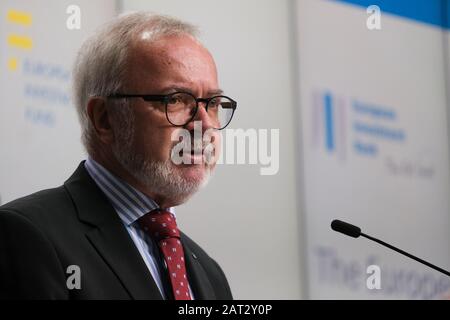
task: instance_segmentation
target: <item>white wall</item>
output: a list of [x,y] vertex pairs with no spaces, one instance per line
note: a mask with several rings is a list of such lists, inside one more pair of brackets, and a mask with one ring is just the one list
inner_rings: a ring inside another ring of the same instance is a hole
[[[85,0],[77,0],[75,3],[71,0],[53,1],[1,0],[0,5],[0,91],[1,102],[0,115],[0,204],[8,202],[36,191],[61,185],[76,168],[85,155],[80,140],[80,128],[76,112],[71,100],[71,79],[70,74],[75,56],[82,43],[99,25],[115,16],[115,4],[110,0],[93,1]],[[69,30],[65,25],[69,15],[66,11],[69,6],[74,4],[79,6],[81,13],[81,22],[80,29]],[[23,48],[7,44],[7,37],[12,34],[27,37],[33,42],[31,48]],[[11,22],[7,18],[9,10],[21,12],[27,15],[31,21],[30,25]],[[9,59],[15,59],[17,63],[16,68],[7,68]]]
[[229,95],[239,102],[231,128],[280,129],[280,164],[278,174],[271,176],[260,176],[258,165],[220,165],[215,176],[206,189],[194,197],[190,202],[179,208],[177,212],[182,228],[218,260],[228,276],[235,298],[240,299],[302,299],[300,233],[299,212],[296,201],[298,192],[296,177],[298,161],[295,139],[296,132],[293,105],[290,28],[290,1],[259,0],[233,1],[179,0],[124,0],[118,2],[123,10],[147,10],[175,16],[200,26],[203,43],[211,50],[218,66],[221,85]]

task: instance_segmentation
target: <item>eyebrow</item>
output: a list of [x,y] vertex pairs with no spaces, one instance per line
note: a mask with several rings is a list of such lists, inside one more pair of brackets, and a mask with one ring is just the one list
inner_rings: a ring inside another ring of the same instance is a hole
[[[175,87],[169,87],[162,91],[166,92],[171,90],[178,91],[187,92],[193,94],[193,91],[187,87],[181,87],[177,86]],[[221,95],[225,92],[221,89],[217,89],[215,90],[211,90],[207,92],[207,95],[209,96],[220,95]]]

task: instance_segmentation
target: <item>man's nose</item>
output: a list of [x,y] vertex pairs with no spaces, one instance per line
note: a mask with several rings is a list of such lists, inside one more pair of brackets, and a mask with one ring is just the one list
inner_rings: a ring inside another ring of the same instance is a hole
[[214,128],[213,122],[212,121],[207,111],[206,110],[206,103],[202,102],[199,102],[197,111],[193,120],[186,125],[186,129],[191,130],[195,129],[194,128],[194,122],[200,121],[201,123],[202,133],[209,129]]

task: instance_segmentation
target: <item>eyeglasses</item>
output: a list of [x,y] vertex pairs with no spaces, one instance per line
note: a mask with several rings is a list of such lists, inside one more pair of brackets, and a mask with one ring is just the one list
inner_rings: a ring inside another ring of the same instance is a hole
[[231,121],[237,106],[237,102],[227,96],[219,95],[208,98],[197,98],[191,94],[186,92],[175,92],[167,95],[148,95],[126,94],[116,94],[108,96],[108,98],[120,99],[123,98],[141,98],[145,101],[150,102],[159,102],[164,103],[166,116],[167,120],[174,126],[185,126],[194,119],[199,107],[199,103],[205,103],[205,108],[213,124],[214,129],[221,130],[225,128]]

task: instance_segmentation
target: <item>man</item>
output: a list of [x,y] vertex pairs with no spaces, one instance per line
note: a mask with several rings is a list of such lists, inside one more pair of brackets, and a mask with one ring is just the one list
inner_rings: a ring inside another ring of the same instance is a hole
[[36,193],[0,207],[0,298],[78,299],[232,299],[227,280],[219,265],[177,227],[174,207],[185,202],[206,183],[215,166],[220,144],[220,131],[230,122],[236,106],[233,100],[223,95],[218,85],[216,66],[211,55],[196,38],[195,28],[176,19],[144,13],[134,13],[116,19],[88,40],[81,48],[74,69],[74,96],[88,158],[61,187]]

